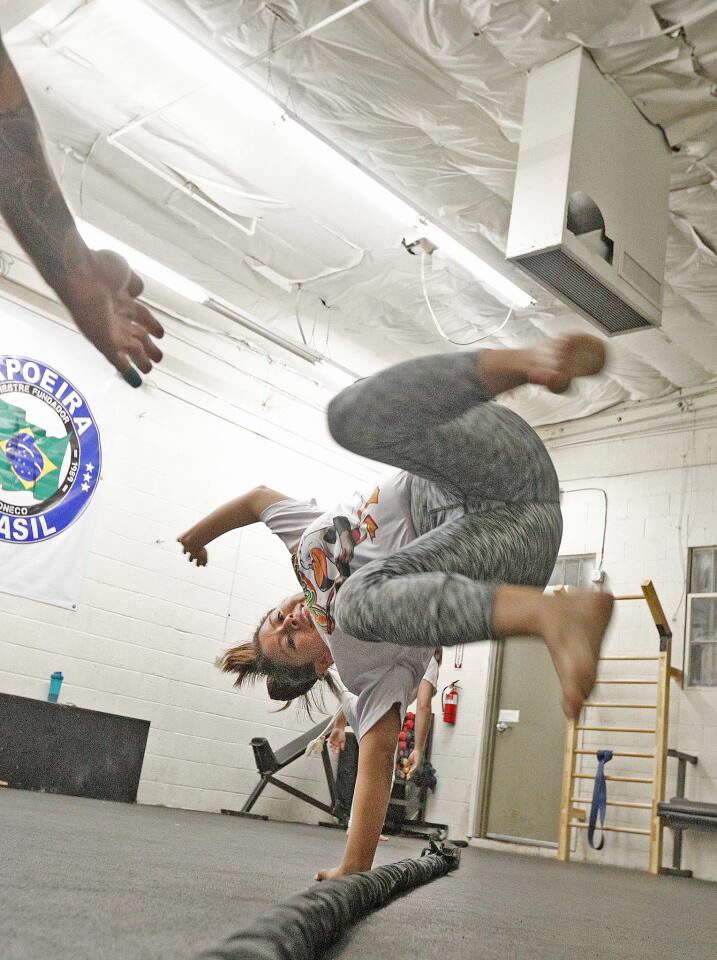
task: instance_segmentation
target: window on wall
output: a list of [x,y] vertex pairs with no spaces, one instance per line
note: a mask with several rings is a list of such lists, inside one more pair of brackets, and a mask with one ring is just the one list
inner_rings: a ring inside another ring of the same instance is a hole
[[717,547],[701,547],[690,550],[690,566],[687,614],[688,670],[688,685],[693,686],[717,686]]
[[595,554],[559,557],[550,580],[548,586],[556,586],[563,585],[588,589],[592,588],[591,573],[595,566],[596,558]]

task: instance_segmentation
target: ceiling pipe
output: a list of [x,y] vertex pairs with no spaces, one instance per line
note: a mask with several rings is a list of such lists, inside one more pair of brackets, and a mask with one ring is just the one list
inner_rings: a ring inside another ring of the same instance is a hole
[[209,295],[202,305],[206,307],[298,357],[314,364],[321,364],[332,368],[342,373],[355,381],[362,379],[362,375],[347,367],[307,345],[303,345],[278,333],[251,317],[247,312],[213,296]]

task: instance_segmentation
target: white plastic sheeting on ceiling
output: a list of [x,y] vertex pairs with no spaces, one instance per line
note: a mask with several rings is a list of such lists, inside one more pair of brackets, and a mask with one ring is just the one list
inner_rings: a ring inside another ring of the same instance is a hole
[[[529,390],[515,401],[534,424],[588,415],[620,401],[646,399],[712,380],[717,372],[717,1],[708,0],[375,0],[303,39],[267,53],[347,5],[348,0],[151,0],[151,6],[239,74],[267,92],[295,116],[491,262],[500,264],[507,232],[526,78],[529,69],[582,43],[650,121],[661,126],[674,152],[664,327],[614,340],[610,370],[560,399]],[[439,339],[422,292],[420,262],[403,248],[404,224],[340,175],[279,119],[256,116],[245,104],[245,87],[207,73],[203,51],[183,54],[127,12],[126,4],[53,0],[13,32],[10,39],[61,161],[63,183],[88,220],[120,234],[171,266],[296,337],[296,312],[318,346],[366,371],[401,357],[452,347]],[[434,311],[453,339],[466,343],[501,327],[506,310],[462,269],[439,254],[426,265],[426,286]],[[518,311],[486,344],[517,345],[587,324],[539,289],[537,307]],[[107,136],[141,115],[148,119],[123,136],[124,145],[180,181],[192,184],[210,204],[203,206],[107,142]],[[259,218],[252,236],[231,222]]]

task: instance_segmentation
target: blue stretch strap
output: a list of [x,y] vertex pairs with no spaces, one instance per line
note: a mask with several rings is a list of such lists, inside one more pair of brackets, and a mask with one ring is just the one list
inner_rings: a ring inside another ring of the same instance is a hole
[[[612,759],[614,753],[610,750],[599,750],[597,754],[598,766],[595,777],[593,794],[590,812],[588,832],[588,842],[591,848],[601,850],[604,845],[604,826],[607,802],[607,792],[604,765]],[[601,834],[599,843],[594,843],[594,836],[598,818],[599,817]]]

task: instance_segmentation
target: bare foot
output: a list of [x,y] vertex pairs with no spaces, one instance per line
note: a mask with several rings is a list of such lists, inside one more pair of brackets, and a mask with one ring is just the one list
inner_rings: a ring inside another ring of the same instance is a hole
[[593,688],[602,641],[612,614],[614,599],[611,594],[581,591],[569,594],[562,592],[545,596],[539,616],[540,622],[540,633],[547,646],[560,681],[563,693],[563,710],[570,719],[577,719],[584,703]]
[[529,382],[542,385],[554,393],[564,393],[568,388],[573,378],[593,375],[602,371],[606,358],[606,350],[603,341],[596,337],[585,334],[573,334],[558,340],[547,340],[528,352],[533,355],[528,365],[528,376]]

